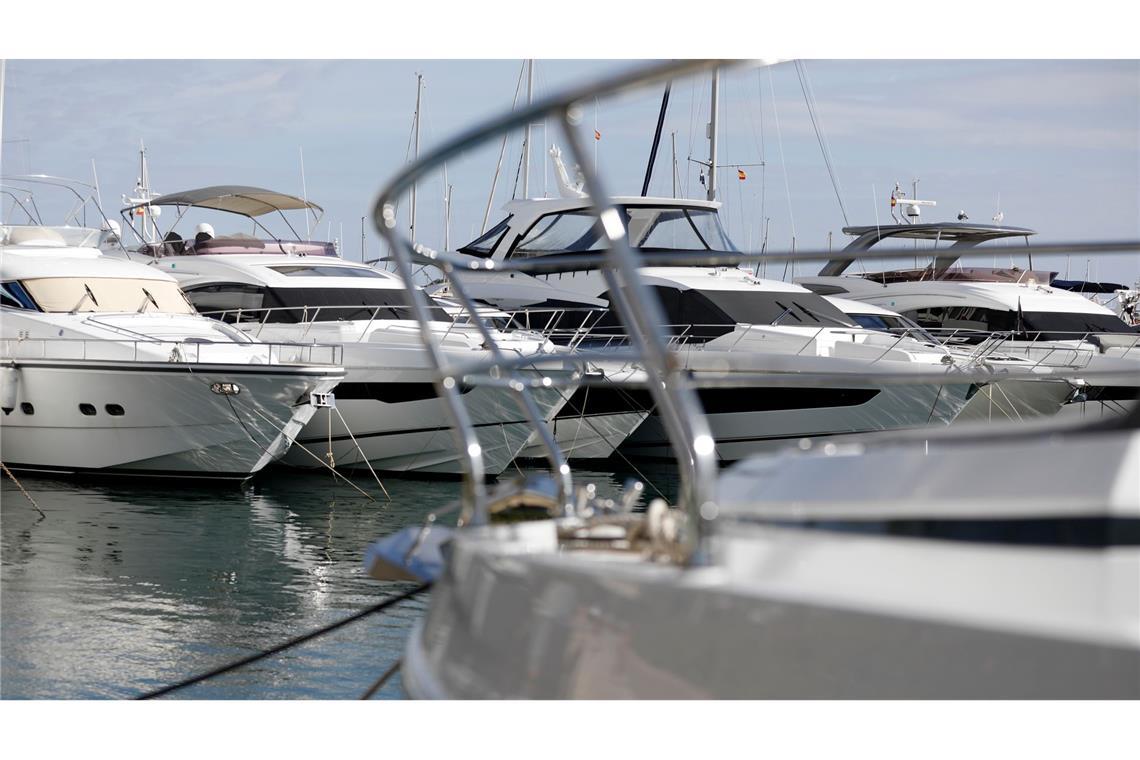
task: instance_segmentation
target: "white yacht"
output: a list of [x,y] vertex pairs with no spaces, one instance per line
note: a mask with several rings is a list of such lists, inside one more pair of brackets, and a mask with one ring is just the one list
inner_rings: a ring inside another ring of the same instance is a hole
[[0,226],[0,288],[3,337],[0,360],[3,376],[2,458],[8,467],[45,472],[245,479],[282,456],[321,402],[343,377],[338,350],[330,346],[284,346],[256,341],[228,325],[197,315],[170,276],[154,268],[105,256],[96,247],[102,232],[94,229],[29,225]]
[[[376,543],[365,564],[374,578],[432,581],[430,609],[410,635],[401,664],[403,684],[418,698],[1140,698],[1140,412],[1079,430],[1033,425],[891,433],[854,444],[830,441],[742,461],[718,478],[712,438],[689,375],[671,354],[659,304],[625,235],[614,229],[592,264],[608,266],[627,297],[617,304],[668,424],[680,471],[679,510],[658,499],[636,513],[637,488],[609,501],[587,488],[569,491],[566,473],[485,493],[475,483],[465,493],[457,529],[440,528],[433,519]],[[557,96],[465,132],[401,174],[380,193],[374,217],[405,271],[412,267],[411,245],[383,221],[418,173],[516,125],[554,117],[571,133],[574,103],[608,92],[673,80],[709,64],[687,61],[662,63]],[[596,212],[613,226],[613,207],[606,198]]]
[[[798,285],[761,278],[738,267],[670,267],[642,267],[639,274],[662,300],[672,344],[685,367],[695,375],[722,461],[736,461],[755,451],[784,445],[790,440],[951,423],[978,387],[974,383],[953,381],[958,357],[937,343],[861,327],[824,298]],[[462,272],[463,285],[473,296],[503,309],[539,310],[560,315],[549,334],[558,342],[597,350],[625,344],[624,330],[609,307],[609,286],[604,274],[575,265],[575,256],[600,250],[604,240],[601,228],[594,222],[588,197],[512,201],[505,207],[506,219],[457,252],[498,263],[542,258],[547,267],[561,270],[542,274],[478,270]],[[717,202],[667,198],[615,197],[634,251],[732,252],[736,250],[719,223]],[[593,387],[580,389],[562,414],[652,410],[646,392]],[[671,459],[672,455],[659,415],[651,414],[618,449],[631,457]],[[789,375],[787,387],[701,387],[701,377],[762,371]],[[904,374],[946,373],[945,385],[866,382],[856,377],[869,371]],[[849,387],[820,389],[799,386],[791,375],[821,372],[849,372],[853,379]],[[606,309],[599,319],[592,315],[597,309]]]
[[[1001,351],[1004,339],[992,338],[976,346],[951,344],[947,347],[956,360],[976,366],[999,367],[1009,375],[1022,374],[1021,378],[1014,377],[978,386],[952,424],[976,421],[1013,420],[1056,414],[1079,393],[1079,385],[1064,379],[1052,379],[1052,368],[1022,357],[1007,355]],[[939,340],[905,316],[875,304],[825,295],[825,300],[837,307],[860,326],[897,335],[907,335],[924,341],[933,346],[941,345]]]
[[[412,697],[441,699],[690,699],[1139,698],[1140,694],[1140,430],[1065,432],[1020,423],[1018,430],[967,436],[953,429],[866,447],[830,445],[751,458],[723,473],[717,491],[717,517],[706,536],[711,555],[703,563],[687,564],[677,558],[677,512],[652,504],[647,514],[588,514],[528,523],[464,528],[448,535],[447,572],[417,576],[436,579],[429,612],[409,637],[403,662],[403,684]],[[395,554],[380,545],[368,557],[376,577],[390,578]],[[1018,472],[1050,473],[1042,478],[1009,477]]]
[[[979,344],[996,333],[1004,336],[1000,352],[1045,366],[1103,369],[1135,367],[1140,371],[1140,332],[1126,324],[1108,308],[1067,289],[1052,286],[1056,272],[1010,267],[1005,269],[957,266],[958,260],[984,242],[1036,234],[1027,228],[956,222],[938,222],[849,227],[843,231],[855,238],[843,251],[868,251],[885,240],[925,241],[934,247],[916,249],[918,255],[932,258],[926,268],[868,273],[848,273],[852,259],[841,252],[825,265],[817,276],[796,278],[798,283],[817,293],[866,302],[897,311],[948,343]],[[1119,414],[1140,395],[1140,383],[1123,379],[1112,385],[1086,386],[1074,400],[1073,409],[1084,414]],[[981,249],[1016,254],[1018,249]]]
[[[338,257],[331,243],[277,238],[258,221],[263,215],[291,210],[319,210],[318,206],[301,198],[253,187],[215,186],[155,197],[123,210],[125,220],[154,208],[176,208],[180,219],[189,209],[211,209],[253,222],[262,234],[200,234],[185,240],[171,227],[161,241],[143,245],[134,257],[144,256],[155,268],[175,277],[199,312],[221,320],[258,339],[300,344],[319,343],[340,346],[347,376],[337,389],[335,406],[321,409],[303,430],[285,463],[300,467],[320,467],[322,462],[341,467],[437,474],[459,474],[460,466],[445,407],[437,397],[430,361],[408,307],[405,283],[396,275]],[[486,474],[497,475],[507,468],[532,433],[509,388],[465,388],[484,454]],[[441,336],[441,348],[454,363],[475,361],[487,355],[483,337],[473,328],[455,322],[442,307],[436,307],[431,328]],[[535,335],[517,331],[499,339],[506,351],[549,354],[548,372],[573,372],[563,365],[564,352]],[[551,389],[535,394],[543,414],[550,419],[571,392]]]

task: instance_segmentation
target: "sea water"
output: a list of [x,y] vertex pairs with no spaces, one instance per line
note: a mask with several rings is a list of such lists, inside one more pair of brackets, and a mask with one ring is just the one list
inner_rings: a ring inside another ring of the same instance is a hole
[[[369,498],[329,473],[271,469],[243,485],[210,486],[192,482],[122,479],[75,481],[16,475],[46,515],[42,518],[6,475],[0,493],[0,698],[130,698],[215,668],[339,620],[416,585],[372,580],[361,563],[369,542],[424,519],[428,513],[453,503],[461,491],[458,481],[384,478],[389,500],[370,476],[351,479]],[[430,602],[426,593],[315,640],[165,697],[204,699],[357,699],[401,656],[408,632]],[[617,494],[629,472],[589,472],[580,477],[598,484],[601,493]],[[404,697],[398,674],[374,695],[376,699]],[[454,525],[454,514],[440,520]]]

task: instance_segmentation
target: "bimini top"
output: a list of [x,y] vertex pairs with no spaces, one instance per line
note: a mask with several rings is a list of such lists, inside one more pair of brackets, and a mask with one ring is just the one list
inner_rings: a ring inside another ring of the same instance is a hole
[[323,213],[323,207],[298,197],[266,189],[248,186],[211,186],[168,194],[125,208],[124,212],[147,206],[186,206],[224,211],[250,217],[255,217],[279,211],[309,209]]
[[[844,227],[843,232],[856,238],[845,247],[844,251],[865,251],[884,240],[892,238],[904,239],[929,240],[949,243],[948,248],[940,250],[935,256],[934,270],[940,272],[950,267],[962,253],[961,249],[970,248],[989,241],[1009,237],[1026,237],[1037,233],[1033,229],[1008,226],[954,222],[878,225]],[[840,254],[827,262],[819,274],[823,276],[838,276],[848,268],[855,259],[844,257]]]

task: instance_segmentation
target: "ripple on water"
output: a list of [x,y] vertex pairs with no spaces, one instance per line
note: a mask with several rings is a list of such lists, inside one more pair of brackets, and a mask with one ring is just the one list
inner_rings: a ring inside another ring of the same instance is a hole
[[[371,500],[326,476],[278,469],[261,474],[251,485],[218,487],[133,481],[74,482],[20,477],[48,517],[39,519],[8,480],[3,481],[0,559],[0,698],[125,698],[186,678],[340,619],[405,588],[370,580],[360,564],[366,545],[377,538],[420,520],[458,497],[458,482],[386,479],[391,500]],[[427,607],[426,595],[337,631],[328,636],[180,693],[183,697],[251,699],[355,698],[401,655],[408,631]],[[591,473],[603,493],[616,491],[622,480],[612,473]],[[399,698],[403,691],[397,676],[380,691],[379,698]],[[368,492],[378,490],[369,477],[354,481]]]

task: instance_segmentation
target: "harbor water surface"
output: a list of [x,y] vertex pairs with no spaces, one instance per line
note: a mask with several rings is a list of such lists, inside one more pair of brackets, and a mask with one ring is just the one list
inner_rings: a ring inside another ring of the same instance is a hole
[[[375,502],[329,474],[271,469],[245,485],[209,486],[178,481],[101,480],[77,482],[20,475],[20,481],[47,515],[42,518],[9,478],[2,485],[2,577],[0,583],[0,698],[130,698],[239,659],[342,618],[413,586],[368,578],[361,560],[369,542],[421,520],[459,497],[459,482],[385,478],[389,502],[369,476],[352,482],[376,497]],[[358,699],[401,655],[407,634],[429,604],[426,593],[280,654],[175,693],[167,698],[224,699]],[[590,472],[578,477],[598,483],[600,492],[616,494],[628,473]],[[404,698],[398,674],[374,698]],[[453,525],[454,515],[440,520]]]

